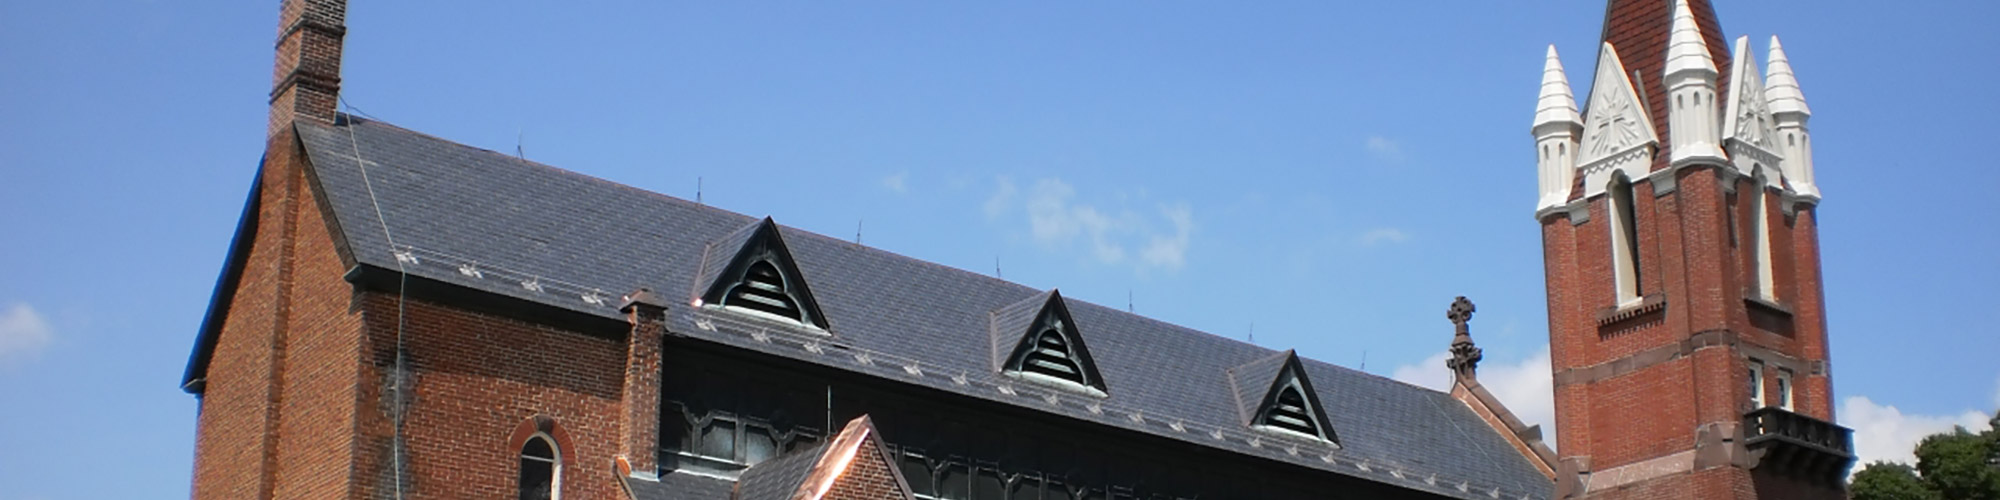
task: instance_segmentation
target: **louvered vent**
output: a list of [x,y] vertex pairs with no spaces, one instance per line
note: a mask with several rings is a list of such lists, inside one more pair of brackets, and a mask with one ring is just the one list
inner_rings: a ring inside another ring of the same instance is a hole
[[776,266],[765,260],[759,260],[750,266],[741,282],[731,288],[723,305],[743,308],[801,321],[801,315],[797,303],[787,292],[784,278]]
[[1039,334],[1030,350],[1023,359],[1020,369],[1024,372],[1038,374],[1088,386],[1081,367],[1072,359],[1069,344],[1055,328],[1045,329]]
[[1279,394],[1273,405],[1266,413],[1262,424],[1274,428],[1317,437],[1321,435],[1308,407],[1308,403],[1297,385],[1287,385]]

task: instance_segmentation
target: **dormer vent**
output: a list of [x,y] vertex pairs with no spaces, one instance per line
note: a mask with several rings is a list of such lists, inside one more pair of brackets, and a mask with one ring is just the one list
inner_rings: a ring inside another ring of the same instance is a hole
[[752,264],[746,272],[743,280],[732,287],[722,301],[722,305],[741,307],[777,316],[789,318],[800,318],[797,302],[786,294],[784,278],[775,265],[764,259]]
[[1320,432],[1302,391],[1297,385],[1284,386],[1259,424],[1310,436],[1319,436]]
[[1021,372],[1041,375],[1059,379],[1080,385],[1088,385],[1082,373],[1082,369],[1071,357],[1068,342],[1064,340],[1060,331],[1055,328],[1048,328],[1041,331],[1024,357],[1020,368]]
[[1237,401],[1245,422],[1251,428],[1312,439],[1338,445],[1338,441],[1320,402],[1295,352],[1287,351],[1230,369],[1228,374],[1237,396]]
[[825,329],[829,326],[812,296],[810,289],[782,238],[778,227],[772,219],[765,218],[710,244],[703,258],[696,290],[698,304],[794,322],[804,326]]
[[1077,389],[1095,395],[1104,396],[1105,386],[1059,292],[1052,290],[991,312],[992,334],[996,368],[1006,375]]

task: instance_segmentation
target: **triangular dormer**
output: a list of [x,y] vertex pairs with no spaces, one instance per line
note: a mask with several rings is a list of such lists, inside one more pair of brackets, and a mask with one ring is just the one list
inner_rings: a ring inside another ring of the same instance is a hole
[[1066,305],[1059,292],[1052,289],[990,313],[991,332],[997,369],[1005,375],[1079,389],[1101,396],[1106,393],[1107,388]]
[[1765,95],[1766,90],[1757,67],[1755,54],[1750,53],[1749,37],[1739,37],[1735,44],[1735,66],[1732,71],[1733,79],[1727,97],[1724,128],[1724,145],[1730,156],[1732,164],[1741,174],[1755,176],[1761,170],[1765,179],[1775,185],[1781,185],[1783,175],[1778,167],[1781,159],[1780,148],[1777,142],[1776,122]]
[[829,328],[826,319],[813,297],[808,284],[784,242],[775,221],[767,217],[710,244],[704,256],[697,283],[698,305],[737,311],[791,322],[824,330]]
[[1585,198],[1605,193],[1614,172],[1625,172],[1627,179],[1640,179],[1649,174],[1653,156],[1659,144],[1658,134],[1646,112],[1646,103],[1641,100],[1613,46],[1607,42],[1602,45],[1585,118],[1577,165],[1585,179]]
[[1310,438],[1338,445],[1337,436],[1315,391],[1295,351],[1288,350],[1279,354],[1233,368],[1229,372],[1232,384],[1236,388],[1238,403],[1246,424],[1252,428]]

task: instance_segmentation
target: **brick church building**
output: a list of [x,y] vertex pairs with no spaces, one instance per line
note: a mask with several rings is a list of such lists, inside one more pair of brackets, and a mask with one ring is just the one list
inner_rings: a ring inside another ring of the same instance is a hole
[[977,499],[1274,498],[1843,498],[1851,439],[1833,421],[1807,105],[1775,37],[1761,73],[1747,37],[1727,42],[1707,0],[1610,0],[1586,110],[1580,114],[1558,55],[1549,49],[1534,132],[1560,445],[1552,448],[1479,384],[1469,300],[1449,304],[1452,390],[1438,392],[1007,282],[337,112],[346,9],[343,0],[282,1],[267,146],[181,386],[199,399],[194,498]]

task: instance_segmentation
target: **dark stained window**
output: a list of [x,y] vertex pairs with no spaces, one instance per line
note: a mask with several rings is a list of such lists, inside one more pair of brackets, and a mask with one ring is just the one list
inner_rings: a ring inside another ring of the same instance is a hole
[[555,498],[556,481],[559,463],[553,446],[545,436],[538,435],[529,439],[524,445],[520,455],[519,498],[523,500],[546,500]]

